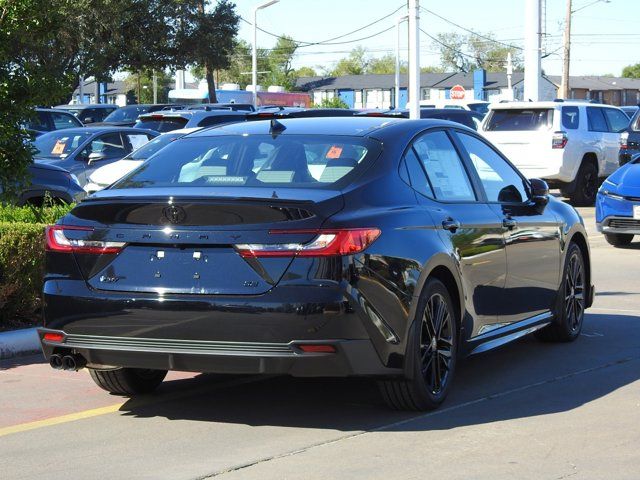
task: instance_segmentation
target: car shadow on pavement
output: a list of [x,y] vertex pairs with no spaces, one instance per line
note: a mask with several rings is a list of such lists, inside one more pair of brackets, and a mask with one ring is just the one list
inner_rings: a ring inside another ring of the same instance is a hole
[[[640,317],[620,315],[588,314],[581,338],[570,344],[541,343],[530,336],[504,348],[461,361],[450,397],[436,414],[426,415],[416,412],[397,412],[389,410],[383,403],[374,382],[366,379],[299,379],[287,377],[256,378],[252,377],[228,377],[217,375],[199,375],[194,378],[164,382],[157,394],[127,401],[120,409],[123,414],[138,417],[162,417],[172,420],[231,423],[255,426],[274,426],[331,429],[342,431],[369,430],[386,426],[405,419],[413,419],[392,428],[403,430],[449,429],[464,425],[486,423],[516,418],[543,415],[571,410],[608,394],[640,379],[640,343]],[[521,401],[522,392],[536,394],[544,400]],[[514,398],[514,403],[508,408],[495,408],[496,398],[508,403]],[[567,383],[576,383],[568,395],[565,389]]]

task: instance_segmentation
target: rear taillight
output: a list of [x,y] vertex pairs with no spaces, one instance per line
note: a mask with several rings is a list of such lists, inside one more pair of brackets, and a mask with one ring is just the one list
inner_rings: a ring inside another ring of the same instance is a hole
[[362,252],[377,239],[380,234],[380,230],[376,228],[357,228],[359,229],[319,230],[271,230],[270,234],[307,234],[314,233],[318,235],[309,243],[255,244],[241,244],[234,246],[243,258],[276,257],[290,257],[294,256],[305,257],[318,257],[350,255]]
[[619,143],[619,145],[620,149],[624,150],[628,149],[628,143],[629,133],[627,132],[622,132],[620,136]]
[[64,334],[55,332],[46,332],[43,337],[45,341],[51,342],[58,343],[62,342],[64,339]]
[[563,149],[566,145],[568,141],[568,137],[566,132],[562,131],[557,131],[559,132],[554,132],[552,138],[552,148],[555,149]]
[[93,231],[93,228],[85,227],[55,225],[47,227],[45,232],[46,240],[46,250],[54,252],[71,253],[94,254],[98,255],[103,254],[118,254],[126,244],[123,242],[110,242],[94,240],[71,239],[66,236],[64,232],[73,230],[76,231]]

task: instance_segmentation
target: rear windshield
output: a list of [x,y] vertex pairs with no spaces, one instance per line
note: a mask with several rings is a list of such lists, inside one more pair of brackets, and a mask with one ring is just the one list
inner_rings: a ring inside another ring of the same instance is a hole
[[156,137],[133,152],[126,158],[130,160],[146,160],[173,141],[185,135],[182,133],[170,133]]
[[382,148],[378,142],[368,139],[343,136],[294,135],[284,136],[255,135],[249,137],[241,136],[187,137],[175,141],[165,147],[134,172],[124,178],[112,187],[118,189],[156,187],[203,186],[232,186],[312,188],[336,187],[341,188],[346,185],[359,166],[375,159]]
[[148,108],[141,106],[127,106],[115,110],[104,119],[105,122],[135,121],[138,117],[140,115],[148,112]]
[[154,117],[139,119],[133,127],[149,129],[162,133],[171,131],[183,128],[188,123],[187,119],[180,117],[164,117],[160,116]]
[[468,107],[471,111],[479,113],[483,115],[484,115],[488,112],[489,108],[489,104],[487,103],[470,103],[469,102]]
[[528,131],[545,130],[552,127],[553,117],[553,109],[497,109],[492,112],[485,128],[488,131]]

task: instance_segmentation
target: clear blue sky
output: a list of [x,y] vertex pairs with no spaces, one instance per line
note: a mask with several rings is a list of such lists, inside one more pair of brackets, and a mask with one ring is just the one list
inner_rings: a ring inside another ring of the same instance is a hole
[[[573,15],[571,75],[608,74],[619,75],[625,65],[640,62],[640,0],[610,0],[610,3],[599,2],[581,9],[595,0],[573,0],[573,10],[582,9]],[[352,31],[392,12],[407,2],[402,0],[280,0],[279,3],[258,12],[258,26],[277,34],[286,34],[297,40],[308,42],[318,42]],[[422,6],[466,28],[483,33],[492,32],[497,39],[513,45],[523,46],[524,0],[456,0],[447,2],[440,0],[420,0]],[[395,27],[387,32],[369,39],[347,44],[310,46],[299,49],[294,62],[294,67],[323,65],[329,68],[352,48],[359,45],[368,49],[373,57],[395,52]],[[546,19],[543,29],[548,34],[543,44],[546,52],[556,52],[543,60],[543,68],[547,74],[561,74],[561,43],[566,0],[546,0]],[[432,35],[442,32],[466,32],[424,11],[421,15],[421,27]],[[423,36],[421,43],[421,66],[439,65],[439,56],[431,40]],[[398,13],[351,36],[336,41],[357,39],[374,34],[394,25]],[[265,0],[236,0],[238,12],[248,21],[252,21],[254,7]],[[258,46],[268,48],[274,46],[275,38],[259,31]],[[252,43],[252,27],[241,21],[240,37]],[[406,29],[402,35],[406,55]]]

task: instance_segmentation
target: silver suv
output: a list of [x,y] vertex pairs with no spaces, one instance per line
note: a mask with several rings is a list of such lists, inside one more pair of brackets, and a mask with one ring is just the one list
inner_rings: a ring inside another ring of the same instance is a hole
[[491,105],[480,132],[502,151],[522,172],[528,178],[543,178],[553,188],[560,188],[563,195],[569,197],[577,205],[593,205],[600,180],[605,178],[617,168],[620,133],[628,126],[629,119],[619,108],[606,105],[575,101],[549,101],[545,102],[515,102]]

